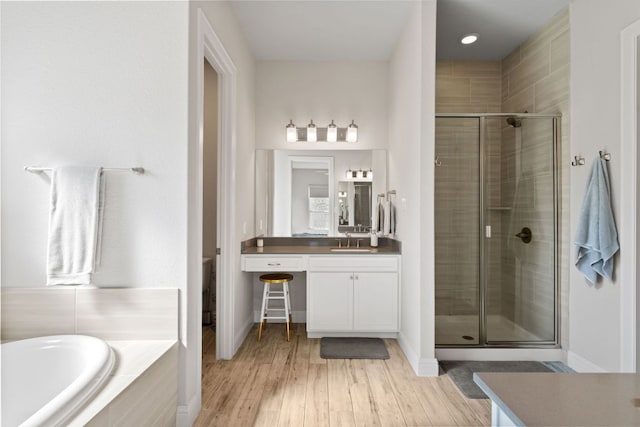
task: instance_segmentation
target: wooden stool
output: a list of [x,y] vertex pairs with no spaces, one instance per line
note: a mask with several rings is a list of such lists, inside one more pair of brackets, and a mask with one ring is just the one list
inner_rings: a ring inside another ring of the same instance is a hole
[[[260,275],[260,280],[265,283],[263,294],[261,314],[258,335],[258,340],[260,342],[263,328],[266,328],[266,320],[285,320],[287,336],[287,341],[290,341],[291,308],[290,303],[288,282],[293,280],[293,275],[284,273],[273,273]],[[284,307],[269,307],[269,300],[283,300]],[[272,284],[282,284],[282,290],[280,291],[270,289]],[[269,311],[277,311],[284,312],[282,316],[269,315]]]

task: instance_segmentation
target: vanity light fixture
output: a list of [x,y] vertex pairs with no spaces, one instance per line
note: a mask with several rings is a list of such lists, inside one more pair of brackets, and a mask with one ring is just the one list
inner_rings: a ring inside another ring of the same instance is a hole
[[371,181],[373,178],[373,173],[371,169],[365,170],[360,169],[356,170],[348,169],[345,174],[346,180],[351,181]]
[[305,127],[297,127],[292,120],[286,125],[286,138],[287,142],[314,142],[318,141],[335,142],[357,142],[358,127],[354,120],[346,127],[342,128],[337,126],[332,119],[328,127],[317,127],[313,120]]
[[291,119],[290,122],[286,127],[286,134],[287,142],[296,142],[298,138],[297,137],[297,129],[295,125],[295,123],[294,125]]
[[327,142],[337,142],[337,138],[338,130],[337,126],[334,124],[334,120],[332,120],[330,124],[327,127],[327,139],[326,137]]
[[311,120],[309,124],[307,126],[307,139],[306,137],[307,142],[316,142],[317,140],[317,130],[316,126],[313,122],[313,120]]
[[476,33],[469,33],[461,37],[460,42],[461,44],[465,45],[469,45],[475,43],[478,39],[480,34]]
[[355,123],[353,119],[352,122],[348,127],[347,130],[346,141],[349,142],[357,142],[358,134],[358,127]]

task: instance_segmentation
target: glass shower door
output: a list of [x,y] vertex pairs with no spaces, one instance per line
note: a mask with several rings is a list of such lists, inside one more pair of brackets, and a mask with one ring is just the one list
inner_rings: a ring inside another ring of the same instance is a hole
[[488,344],[513,343],[534,343],[553,342],[556,337],[556,284],[556,237],[555,142],[555,118],[521,118],[487,117],[485,125],[485,224],[492,231],[485,238],[485,307],[486,339]]
[[480,171],[481,158],[480,151],[480,118],[438,118],[436,119],[435,146],[436,163],[435,172],[435,273],[436,318],[435,323],[436,345],[480,345],[480,265],[478,261],[480,257]]

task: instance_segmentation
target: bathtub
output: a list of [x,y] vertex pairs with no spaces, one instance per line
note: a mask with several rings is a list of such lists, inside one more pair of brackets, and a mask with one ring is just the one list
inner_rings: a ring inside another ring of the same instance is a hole
[[115,362],[115,357],[111,348],[103,341],[94,337],[79,335],[60,335],[27,339],[2,344],[0,348],[1,368],[1,425],[6,427],[23,426],[53,426],[62,425],[106,382]]

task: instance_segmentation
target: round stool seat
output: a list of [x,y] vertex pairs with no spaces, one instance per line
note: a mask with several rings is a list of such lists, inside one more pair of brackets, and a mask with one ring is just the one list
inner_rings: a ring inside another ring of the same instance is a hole
[[282,283],[290,281],[294,280],[293,279],[293,275],[284,273],[270,273],[272,274],[267,274],[261,275],[259,279],[263,282],[268,283]]

